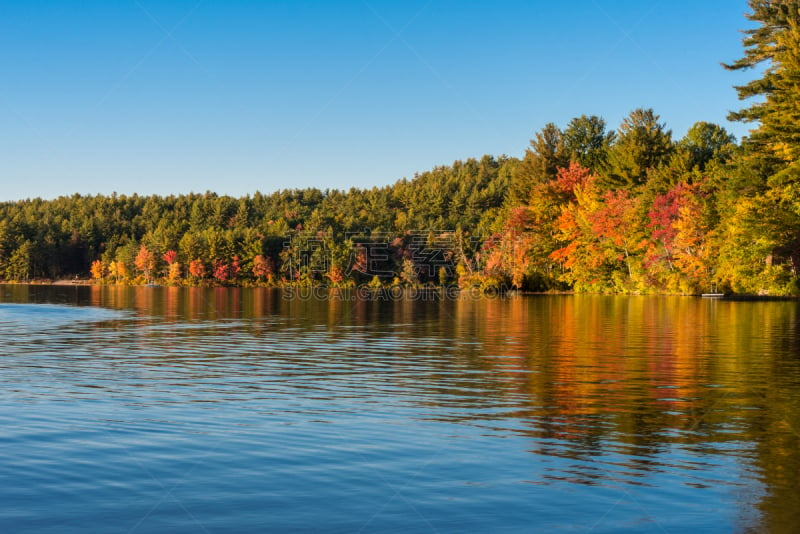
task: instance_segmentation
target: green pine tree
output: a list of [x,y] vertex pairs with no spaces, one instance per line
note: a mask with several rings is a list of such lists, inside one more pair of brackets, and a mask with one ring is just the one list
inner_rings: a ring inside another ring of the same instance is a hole
[[772,175],[786,174],[787,169],[794,168],[789,174],[798,174],[797,165],[800,158],[800,0],[748,0],[753,12],[747,15],[748,19],[758,24],[756,28],[744,31],[744,56],[733,63],[723,65],[730,70],[745,70],[765,66],[761,76],[744,85],[736,87],[740,100],[746,100],[756,97],[757,101],[738,111],[729,113],[729,120],[758,123],[744,144],[748,152],[753,158],[761,160],[760,165]]
[[561,131],[554,123],[548,123],[541,131],[536,133],[535,138],[530,141],[530,147],[526,149],[525,156],[517,167],[511,181],[508,194],[511,205],[526,204],[529,200],[531,191],[536,184],[548,182],[556,177],[558,168],[569,166],[570,156],[565,148]]
[[569,154],[570,160],[578,163],[583,167],[596,172],[605,171],[608,161],[608,152],[616,136],[615,131],[607,132],[605,120],[597,116],[589,116],[583,115],[572,119],[563,133],[563,142],[565,151]]
[[723,65],[730,70],[744,70],[762,66],[762,74],[745,85],[736,87],[740,100],[757,99],[755,103],[730,114],[729,119],[757,124],[749,137],[742,141],[743,153],[739,159],[734,180],[729,185],[729,197],[738,198],[737,203],[749,202],[756,206],[759,216],[748,219],[732,214],[728,223],[734,228],[741,226],[741,231],[753,237],[742,242],[741,247],[758,251],[751,254],[750,270],[769,281],[759,286],[759,291],[774,293],[798,292],[800,287],[800,152],[800,0],[748,0],[752,12],[746,16],[758,26],[745,32],[743,57],[731,64]]
[[659,116],[651,109],[644,109],[640,108],[631,112],[629,116],[624,119],[618,131],[616,140],[609,153],[609,169],[602,174],[604,185],[610,188],[631,188],[645,183],[649,172],[667,162],[674,149],[670,130],[666,130],[664,123],[659,123]]

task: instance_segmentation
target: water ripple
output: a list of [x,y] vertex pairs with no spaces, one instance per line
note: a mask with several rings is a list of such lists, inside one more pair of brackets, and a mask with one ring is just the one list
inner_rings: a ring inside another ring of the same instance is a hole
[[[0,388],[0,532],[82,531],[100,524],[106,532],[303,530],[312,527],[328,531],[496,531],[565,528],[588,530],[679,530],[699,526],[712,531],[744,530],[790,513],[779,505],[799,496],[783,473],[800,469],[794,438],[800,399],[796,333],[787,332],[797,311],[781,303],[773,308],[706,307],[708,303],[674,299],[669,316],[658,301],[634,300],[610,313],[604,300],[527,299],[466,302],[442,315],[432,308],[453,303],[385,303],[360,311],[293,302],[283,313],[258,314],[233,304],[229,316],[189,310],[172,294],[169,314],[151,299],[145,309],[0,303]],[[735,344],[716,330],[753,325]],[[684,328],[687,314],[698,330]],[[598,323],[599,312],[613,314]],[[715,323],[703,319],[716,312]]]

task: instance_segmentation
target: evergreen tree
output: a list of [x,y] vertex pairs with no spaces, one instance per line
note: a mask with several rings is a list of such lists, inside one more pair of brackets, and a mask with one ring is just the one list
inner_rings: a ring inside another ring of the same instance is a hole
[[752,13],[746,17],[759,25],[755,28],[745,31],[744,56],[735,62],[724,66],[731,70],[750,69],[759,66],[765,67],[761,76],[736,89],[741,100],[759,96],[759,101],[729,115],[732,120],[758,123],[749,138],[743,142],[744,153],[737,168],[738,179],[731,185],[729,196],[750,197],[758,217],[739,218],[735,210],[728,210],[731,220],[725,221],[731,227],[746,226],[741,231],[755,237],[743,242],[742,246],[759,250],[748,255],[754,264],[749,269],[765,280],[778,280],[771,286],[765,284],[757,289],[766,292],[790,292],[798,290],[800,269],[800,0],[749,0]]
[[545,183],[555,178],[559,168],[568,166],[570,157],[565,148],[561,130],[553,123],[548,123],[541,131],[536,133],[535,138],[530,141],[530,147],[526,149],[525,156],[517,167],[509,188],[509,199],[512,205],[526,203],[529,199],[531,191],[536,184]]
[[766,65],[762,75],[746,84],[736,87],[740,99],[745,100],[754,97],[762,97],[758,101],[738,111],[730,113],[729,118],[734,120],[759,123],[744,146],[756,157],[765,159],[773,175],[789,167],[796,167],[800,153],[800,0],[748,0],[753,13],[746,15],[749,20],[757,23],[758,27],[745,31],[744,46],[744,56],[733,63],[723,65],[730,70],[744,70]]
[[26,240],[12,253],[6,265],[5,274],[7,279],[15,281],[28,281],[31,275],[31,266],[33,245],[30,241]]
[[664,124],[658,122],[659,118],[652,109],[644,109],[640,108],[631,112],[629,116],[624,119],[618,131],[617,138],[609,153],[609,170],[603,174],[603,186],[614,188],[629,188],[645,183],[649,171],[656,168],[667,161],[674,149],[671,137],[671,130],[666,130]]
[[722,161],[727,161],[733,153],[736,141],[735,137],[722,127],[718,125],[702,121],[694,124],[688,131],[685,137],[678,142],[678,149],[687,158],[687,169],[698,169],[702,171],[711,160],[716,159]]
[[598,173],[605,169],[608,161],[608,152],[616,136],[615,132],[606,132],[606,125],[605,120],[597,116],[589,116],[584,115],[572,119],[563,133],[563,142],[564,148],[572,162],[576,162],[583,167]]

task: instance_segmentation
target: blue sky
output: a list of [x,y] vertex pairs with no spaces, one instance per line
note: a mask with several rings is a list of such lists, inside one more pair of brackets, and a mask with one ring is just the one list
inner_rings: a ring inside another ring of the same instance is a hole
[[753,73],[729,73],[719,65],[742,55],[740,29],[747,27],[745,0],[577,0],[558,2],[540,0],[481,2],[446,0],[363,1],[145,0],[59,1],[26,0],[0,2],[0,200],[73,194],[118,193],[163,194],[211,191],[234,195],[298,187],[342,188],[379,186],[460,159],[487,154],[521,156],[536,131],[549,121],[562,126],[579,114],[600,114],[613,129],[635,107],[652,107],[679,139],[696,120],[722,124],[739,137],[747,133],[746,125],[727,123],[726,112],[740,106],[732,85],[744,83]]

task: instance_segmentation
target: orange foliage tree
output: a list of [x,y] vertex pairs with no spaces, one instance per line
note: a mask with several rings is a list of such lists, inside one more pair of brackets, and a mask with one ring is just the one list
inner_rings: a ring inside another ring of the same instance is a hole
[[192,277],[196,279],[201,279],[205,277],[206,271],[204,263],[199,259],[192,259],[189,265],[189,272]]
[[255,278],[259,280],[264,280],[271,281],[274,274],[274,270],[272,260],[260,254],[253,257],[253,264],[252,273]]
[[155,256],[145,245],[141,245],[134,261],[134,265],[139,271],[143,273],[146,279],[150,280],[152,271],[155,269]]
[[117,282],[126,278],[128,274],[127,268],[124,262],[120,261],[111,261],[109,265],[109,276],[113,277]]
[[565,270],[562,278],[579,291],[640,291],[644,286],[640,253],[646,245],[640,213],[640,197],[633,196],[625,189],[602,191],[597,180],[587,179],[583,183],[575,185],[573,190],[575,201],[564,206],[556,224],[562,247],[551,253],[550,257],[561,263]]
[[104,264],[100,260],[96,260],[92,262],[90,269],[91,274],[93,279],[100,279],[104,277],[106,269]]
[[542,289],[564,288],[558,283],[560,255],[552,255],[564,245],[558,241],[564,237],[562,225],[568,224],[567,218],[560,220],[565,208],[576,201],[576,191],[597,180],[592,172],[573,161],[568,167],[558,168],[554,178],[546,182],[533,185],[528,204],[511,209],[501,233],[488,240],[484,249],[486,255],[484,272],[488,276],[508,282],[513,288]]

